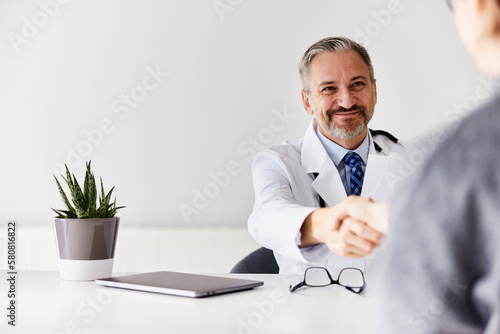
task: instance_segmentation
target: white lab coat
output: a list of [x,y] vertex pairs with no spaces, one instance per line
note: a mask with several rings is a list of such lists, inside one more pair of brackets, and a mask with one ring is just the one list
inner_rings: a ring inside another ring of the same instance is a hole
[[[288,141],[259,152],[253,160],[253,178],[255,193],[255,205],[248,222],[249,232],[260,245],[273,250],[280,269],[280,273],[293,274],[303,274],[306,268],[315,265],[325,266],[335,274],[345,267],[356,267],[364,270],[363,259],[353,259],[336,255],[323,244],[304,249],[297,246],[300,239],[300,229],[305,219],[311,212],[319,207],[319,194],[328,206],[333,206],[348,197],[337,169],[316,134],[317,124],[315,118],[309,126],[303,139],[295,141]],[[370,146],[361,196],[367,196],[377,201],[389,201],[394,187],[390,179],[385,178],[386,172],[397,173],[397,168],[404,160],[403,155],[406,150],[403,144],[393,142],[383,135],[373,138],[369,132]],[[379,153],[376,149],[374,142],[382,149]],[[313,178],[313,173],[318,173],[317,179]]]

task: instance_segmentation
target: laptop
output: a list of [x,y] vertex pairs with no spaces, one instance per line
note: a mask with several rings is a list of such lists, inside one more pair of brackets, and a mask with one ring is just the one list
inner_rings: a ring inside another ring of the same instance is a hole
[[204,297],[245,290],[264,285],[262,281],[223,277],[164,271],[145,273],[100,279],[96,279],[94,283],[106,286],[141,291],[188,297]]

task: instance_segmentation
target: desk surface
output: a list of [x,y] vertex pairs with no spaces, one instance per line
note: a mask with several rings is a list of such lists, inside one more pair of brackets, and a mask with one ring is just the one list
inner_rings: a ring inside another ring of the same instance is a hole
[[[16,328],[11,332],[24,333],[202,333],[216,333],[220,334],[233,333],[243,334],[258,333],[370,333],[375,321],[371,301],[369,288],[361,295],[356,295],[338,286],[331,286],[319,288],[302,288],[291,294],[288,289],[289,285],[300,282],[300,277],[287,275],[219,275],[225,276],[256,279],[264,281],[264,286],[246,291],[198,299],[165,295],[104,287],[91,282],[76,282],[60,280],[58,271],[18,271],[16,292],[17,292]],[[0,286],[2,305],[8,305],[7,294],[8,289],[6,279],[2,278]],[[1,318],[0,331],[13,328],[8,324],[4,306]],[[7,277],[7,271],[0,271],[3,277]]]

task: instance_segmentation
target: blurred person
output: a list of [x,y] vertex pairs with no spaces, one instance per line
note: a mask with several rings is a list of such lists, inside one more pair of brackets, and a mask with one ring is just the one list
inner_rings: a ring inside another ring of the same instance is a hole
[[[377,291],[380,326],[379,333],[479,333],[500,334],[500,153],[500,92],[496,91],[490,100],[466,118],[460,124],[436,150],[400,193],[391,210],[388,238],[386,243],[381,249],[384,256],[377,276]],[[490,76],[500,77],[500,0],[459,0],[447,2],[453,12],[459,35],[481,71]]]

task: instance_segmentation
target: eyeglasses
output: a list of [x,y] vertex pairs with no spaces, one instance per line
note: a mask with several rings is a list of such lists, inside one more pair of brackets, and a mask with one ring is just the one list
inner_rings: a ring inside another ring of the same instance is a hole
[[446,0],[446,2],[451,11],[453,11],[455,7],[457,0]]
[[344,287],[348,290],[357,294],[361,293],[366,288],[366,284],[363,273],[360,269],[354,268],[345,268],[340,271],[337,281],[333,279],[327,269],[323,267],[311,267],[305,270],[303,281],[294,286],[290,285],[290,292],[294,292],[299,288],[303,286],[318,287],[322,287],[334,284],[337,284]]

